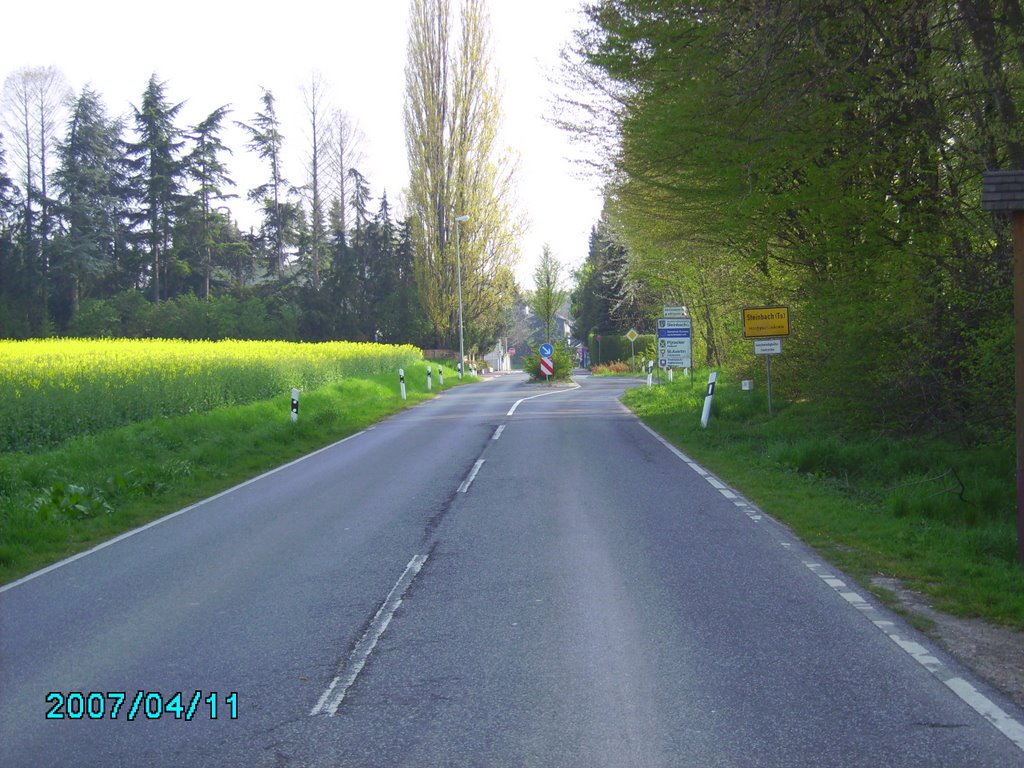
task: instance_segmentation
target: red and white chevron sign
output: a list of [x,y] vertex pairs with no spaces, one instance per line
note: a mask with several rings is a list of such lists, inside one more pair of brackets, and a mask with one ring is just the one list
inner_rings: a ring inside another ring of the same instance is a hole
[[540,357],[540,370],[542,374],[548,376],[553,375],[554,369],[552,359],[547,357]]

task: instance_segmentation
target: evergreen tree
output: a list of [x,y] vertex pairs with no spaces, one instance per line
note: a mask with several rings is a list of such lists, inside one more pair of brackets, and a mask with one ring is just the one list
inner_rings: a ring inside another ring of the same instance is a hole
[[14,336],[14,317],[16,313],[12,305],[17,302],[16,286],[19,282],[19,265],[16,256],[15,234],[18,222],[18,213],[21,209],[18,188],[6,172],[6,160],[2,133],[0,133],[0,336]]
[[82,298],[92,293],[115,268],[119,250],[123,248],[129,201],[125,199],[122,181],[124,169],[120,122],[109,118],[101,96],[88,85],[74,102],[65,137],[57,146],[59,165],[54,178],[59,191],[55,206],[60,223],[58,235],[54,243],[52,269],[56,285],[51,302],[51,310],[59,328],[63,331],[78,312]]
[[171,105],[165,98],[165,84],[152,74],[142,98],[141,106],[133,109],[135,129],[139,141],[127,143],[128,165],[131,172],[131,181],[139,208],[135,218],[141,229],[140,238],[150,258],[150,286],[154,302],[167,297],[167,291],[161,287],[161,280],[169,274],[169,260],[172,240],[171,236],[183,181],[180,152],[183,145],[182,132],[174,123],[183,103]]
[[286,248],[295,244],[295,227],[299,218],[296,206],[287,199],[288,182],[283,174],[282,159],[283,137],[279,120],[277,116],[275,99],[271,91],[263,89],[262,102],[263,110],[255,115],[252,124],[237,123],[250,137],[249,147],[268,165],[269,176],[268,180],[248,192],[249,199],[260,204],[263,211],[263,222],[261,226],[261,239],[269,271],[273,277],[280,277],[286,261]]
[[226,192],[226,188],[233,187],[234,183],[222,158],[223,153],[231,151],[225,146],[220,135],[224,127],[223,122],[231,110],[226,105],[218,108],[187,133],[193,148],[184,159],[183,166],[184,176],[193,184],[193,193],[186,198],[186,209],[190,218],[195,220],[193,245],[199,256],[197,262],[203,276],[202,297],[210,299],[210,283],[213,270],[218,264],[222,244],[217,236],[224,232],[224,219],[218,210],[218,204],[236,196]]
[[332,300],[334,313],[333,334],[339,339],[352,339],[356,338],[358,271],[355,260],[355,254],[349,243],[349,235],[343,226],[344,216],[342,202],[336,197],[332,202],[329,214],[330,227],[329,244],[331,260],[331,266],[326,285]]

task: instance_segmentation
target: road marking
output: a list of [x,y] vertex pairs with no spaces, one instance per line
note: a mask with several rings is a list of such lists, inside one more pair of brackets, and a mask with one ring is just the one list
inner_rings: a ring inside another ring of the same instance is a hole
[[574,391],[580,388],[580,385],[576,384],[573,388],[566,389],[543,393],[521,399],[515,402],[506,415],[511,417],[519,406],[519,405],[526,401],[550,395]]
[[198,502],[113,538],[89,549],[34,572],[18,580],[0,587],[0,593],[11,589],[131,537],[241,489],[274,474],[356,438],[373,429],[372,426],[343,439],[291,461]]
[[459,493],[466,493],[474,480],[485,461],[484,459],[478,459],[467,477],[460,486],[458,490]]
[[506,425],[503,424],[498,426],[492,437],[492,440],[498,440],[500,437]]
[[910,656],[1024,752],[1024,726],[1009,715],[967,681],[953,675],[951,671],[925,647],[916,641],[907,639],[900,635],[894,622],[888,620],[859,594],[850,590],[842,580],[827,572],[824,566],[812,561],[804,561],[804,565],[839,595],[864,615],[895,644]]
[[351,653],[341,674],[335,677],[310,713],[310,716],[325,714],[332,717],[336,714],[347,693],[358,677],[379,640],[386,630],[394,614],[402,602],[404,594],[427,560],[430,555],[418,555],[413,557],[377,612],[368,628]]

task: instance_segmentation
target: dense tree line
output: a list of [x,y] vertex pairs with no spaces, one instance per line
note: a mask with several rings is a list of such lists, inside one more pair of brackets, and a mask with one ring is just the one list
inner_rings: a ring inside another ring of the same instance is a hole
[[[327,107],[322,80],[314,76],[305,92],[308,142],[303,182],[295,185],[284,176],[285,133],[273,93],[264,89],[254,116],[238,120],[228,106],[218,107],[196,125],[182,125],[180,104],[169,98],[167,85],[154,74],[128,115],[112,117],[99,93],[88,86],[75,96],[53,68],[27,68],[11,74],[4,84],[0,141],[0,336],[23,337],[55,334],[368,340],[409,342],[426,346],[451,345],[451,327],[433,325],[424,309],[414,271],[413,220],[397,218],[386,193],[375,199],[368,179],[358,170],[360,134],[350,117]],[[250,190],[236,190],[229,168],[232,152],[222,137],[232,122],[241,128],[266,171],[262,182]],[[501,312],[484,318],[484,308],[467,315],[469,347],[490,342],[506,320]],[[231,215],[231,200],[245,194],[259,212],[258,227],[241,232]],[[467,303],[472,307],[483,286],[468,279]],[[472,266],[478,247],[470,241],[465,254]]]
[[981,176],[985,169],[1024,168],[1024,127],[1020,113],[1024,68],[1024,16],[1018,0],[911,0],[848,2],[814,0],[678,3],[665,0],[605,0],[588,5],[589,26],[578,34],[576,84],[590,89],[574,129],[604,151],[599,159],[609,177],[609,230],[628,254],[625,284],[653,317],[662,303],[687,304],[694,319],[696,354],[712,365],[756,366],[740,328],[740,307],[779,303],[790,306],[794,331],[776,370],[788,393],[832,398],[846,414],[899,429],[971,424],[983,436],[1012,423],[1013,362],[1011,251],[1006,223],[980,211]]

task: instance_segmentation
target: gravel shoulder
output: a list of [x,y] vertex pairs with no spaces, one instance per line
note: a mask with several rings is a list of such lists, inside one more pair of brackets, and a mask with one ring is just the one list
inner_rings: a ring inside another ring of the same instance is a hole
[[923,619],[923,629],[951,655],[1010,698],[1019,706],[1024,707],[1024,632],[990,624],[980,619],[955,617],[940,612],[931,607],[924,596],[906,588],[896,579],[877,577],[872,580],[872,585],[890,594],[894,601],[893,607],[911,617]]

